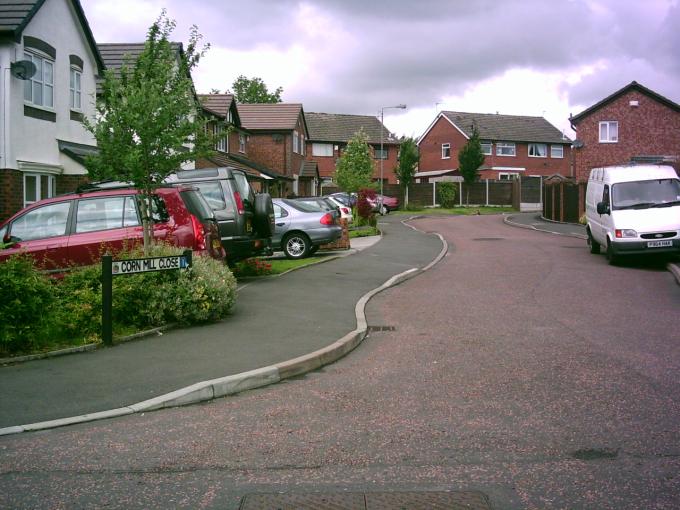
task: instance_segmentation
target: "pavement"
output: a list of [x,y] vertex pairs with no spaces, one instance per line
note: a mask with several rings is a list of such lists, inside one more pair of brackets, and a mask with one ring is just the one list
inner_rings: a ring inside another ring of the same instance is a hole
[[401,222],[405,217],[381,217],[382,237],[352,239],[352,250],[328,254],[329,261],[275,277],[251,279],[239,284],[237,300],[231,314],[220,322],[191,328],[173,329],[139,340],[74,354],[28,361],[0,367],[0,435],[45,429],[203,401],[270,384],[317,369],[344,356],[363,340],[369,328],[363,309],[374,294],[428,269],[446,253],[447,245],[439,236],[421,232]]

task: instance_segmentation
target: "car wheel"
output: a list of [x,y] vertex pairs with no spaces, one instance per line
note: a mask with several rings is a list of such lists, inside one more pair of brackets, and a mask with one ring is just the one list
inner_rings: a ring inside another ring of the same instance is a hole
[[613,247],[610,241],[608,239],[607,244],[606,257],[610,265],[616,265],[618,262],[619,258],[614,252]]
[[293,233],[286,236],[283,241],[283,250],[286,257],[290,259],[300,259],[305,257],[310,253],[311,244],[306,235],[301,233]]
[[319,250],[319,246],[317,244],[316,246],[312,246],[309,251],[310,256],[311,255],[313,255]]
[[386,207],[384,205],[380,205],[378,213],[382,216],[386,214]]
[[274,231],[274,210],[271,195],[267,193],[255,194],[253,226],[258,234],[263,237],[271,237]]
[[587,241],[590,251],[591,254],[599,254],[600,252],[600,245],[594,240],[590,231],[590,229],[587,230],[587,234],[588,238]]

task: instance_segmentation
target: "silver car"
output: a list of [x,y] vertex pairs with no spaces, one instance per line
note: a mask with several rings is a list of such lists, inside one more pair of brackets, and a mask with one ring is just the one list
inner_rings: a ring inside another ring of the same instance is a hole
[[283,251],[288,259],[300,259],[316,252],[321,245],[333,242],[341,236],[342,230],[336,219],[336,215],[331,212],[322,210],[317,205],[285,199],[273,199],[275,222],[275,229],[272,239],[272,249]]

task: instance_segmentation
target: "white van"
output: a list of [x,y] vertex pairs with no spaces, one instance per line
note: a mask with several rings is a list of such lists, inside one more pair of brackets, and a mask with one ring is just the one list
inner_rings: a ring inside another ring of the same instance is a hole
[[609,261],[613,265],[621,255],[631,254],[680,253],[680,180],[675,170],[671,166],[652,165],[598,167],[591,171],[586,192],[586,214],[588,243],[591,253],[597,254],[603,246]]

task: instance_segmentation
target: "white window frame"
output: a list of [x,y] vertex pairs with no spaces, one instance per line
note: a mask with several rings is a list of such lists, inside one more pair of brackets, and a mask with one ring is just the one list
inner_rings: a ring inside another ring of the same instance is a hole
[[213,126],[213,133],[216,138],[215,145],[215,150],[223,152],[227,152],[227,136],[221,136],[224,132],[224,127],[216,122]]
[[239,133],[239,152],[241,153],[245,153],[246,151],[246,135],[242,133]]
[[384,146],[383,145],[382,154],[380,147],[374,148],[374,159],[381,160],[379,159],[386,160],[388,159],[389,150],[388,147]]
[[442,143],[441,146],[441,159],[450,159],[451,155],[451,147],[450,143]]
[[[543,143],[529,143],[527,147],[528,152],[528,156],[532,158],[548,158],[548,148],[547,144]],[[542,146],[543,150],[543,155],[540,154],[541,150],[540,150]],[[532,155],[532,147],[534,150]]]
[[[50,57],[34,51],[24,50],[24,58],[33,62],[37,68],[36,60],[40,61],[39,71],[33,77],[25,81],[24,90],[24,102],[30,105],[54,111],[54,83],[55,61]],[[41,90],[41,102],[36,102],[34,93],[36,84]],[[51,82],[45,81],[46,67],[51,67]],[[49,92],[50,104],[46,104],[45,98],[49,96],[45,92]],[[27,91],[30,86],[30,98],[27,98]]]
[[[37,173],[23,173],[23,207],[25,207],[41,200],[54,197],[56,194],[56,179],[54,175]],[[26,194],[27,188],[26,184],[27,178],[32,178],[36,180],[36,200],[28,200]],[[47,176],[47,190],[42,190],[42,178]]]
[[293,133],[293,153],[299,153],[299,135],[298,131],[294,130]]
[[499,172],[498,177],[499,180],[511,180],[518,179],[520,175],[519,173],[515,172]]
[[[516,144],[513,142],[496,142],[496,156],[507,157],[516,157]],[[503,151],[505,149],[512,149],[512,154],[504,154]]]
[[[493,143],[489,141],[484,141],[480,142],[480,143],[483,156],[484,155],[492,155],[493,153]],[[488,146],[488,152],[485,151],[485,146]]]
[[[619,137],[618,135],[619,131],[618,121],[600,121],[598,128],[598,135],[600,143],[618,143]],[[616,135],[612,138],[611,132],[614,125],[616,129]],[[606,132],[605,137],[603,137],[603,127],[606,127]]]
[[303,132],[300,136],[300,153],[303,157],[305,154],[305,137]]
[[333,143],[312,143],[312,155],[316,157],[333,157],[334,153]]
[[69,99],[70,109],[75,111],[82,112],[82,70],[73,66],[70,68],[69,79]]
[[[562,145],[551,145],[550,150],[550,157],[554,159],[563,159],[564,157],[564,146]],[[556,155],[555,151],[559,149],[559,155]]]

